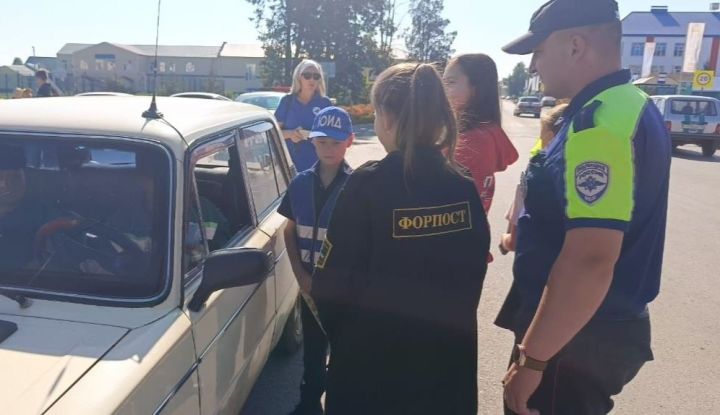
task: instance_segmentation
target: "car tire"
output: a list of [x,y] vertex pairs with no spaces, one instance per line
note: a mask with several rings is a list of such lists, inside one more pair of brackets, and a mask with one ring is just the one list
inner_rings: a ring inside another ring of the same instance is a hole
[[534,118],[540,118],[541,116],[541,114],[537,113],[539,114],[534,114]]
[[702,147],[702,152],[703,156],[708,157],[712,157],[715,153],[717,147],[715,143],[713,142],[711,143],[703,143],[701,147]]
[[293,355],[299,350],[302,345],[303,340],[303,336],[301,312],[301,303],[302,299],[298,296],[294,304],[291,312],[286,322],[280,339],[276,347],[276,351],[280,354],[288,356]]

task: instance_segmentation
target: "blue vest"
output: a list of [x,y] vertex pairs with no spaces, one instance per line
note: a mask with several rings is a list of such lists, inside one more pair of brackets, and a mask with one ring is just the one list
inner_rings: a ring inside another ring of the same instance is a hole
[[352,170],[345,162],[338,173],[342,175],[341,180],[332,191],[318,215],[316,214],[315,199],[315,180],[320,180],[317,171],[319,161],[311,168],[298,174],[292,182],[288,190],[293,214],[295,218],[298,248],[302,263],[309,272],[313,271],[320,256],[320,251],[325,238],[332,213],[338,197],[344,185]]

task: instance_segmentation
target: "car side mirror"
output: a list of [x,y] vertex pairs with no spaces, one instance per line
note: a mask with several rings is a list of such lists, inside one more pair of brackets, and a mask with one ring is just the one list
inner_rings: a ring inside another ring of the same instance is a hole
[[273,254],[257,249],[231,248],[213,252],[205,259],[203,267],[203,275],[201,283],[188,306],[190,310],[195,312],[199,311],[212,293],[222,289],[257,284],[264,280],[274,267]]

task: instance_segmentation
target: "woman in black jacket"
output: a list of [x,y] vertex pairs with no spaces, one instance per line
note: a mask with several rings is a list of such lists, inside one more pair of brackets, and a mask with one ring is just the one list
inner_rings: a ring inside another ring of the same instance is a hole
[[383,160],[366,164],[351,175],[337,202],[313,280],[312,295],[317,303],[320,318],[330,340],[331,354],[327,383],[326,413],[330,415],[375,414],[475,414],[477,410],[477,328],[476,313],[487,265],[489,234],[486,216],[472,181],[460,172],[453,159],[457,134],[454,115],[447,100],[439,74],[430,64],[401,64],[385,70],[376,81],[371,95],[376,111],[375,129],[388,154]]

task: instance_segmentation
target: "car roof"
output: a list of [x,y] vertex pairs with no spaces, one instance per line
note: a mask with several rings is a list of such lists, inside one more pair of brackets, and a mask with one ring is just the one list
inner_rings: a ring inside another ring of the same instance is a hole
[[279,96],[279,97],[287,95],[286,93],[274,91],[254,91],[256,92],[251,92],[240,94],[237,98],[243,97],[243,98],[247,97],[262,96]]
[[[148,139],[161,142],[180,152],[184,151],[187,145],[202,137],[245,123],[264,120],[273,122],[268,112],[256,106],[232,101],[157,97],[157,110],[164,115],[163,119],[149,120],[142,117],[142,113],[148,108],[152,98],[135,96],[86,96],[84,97],[67,97],[0,100],[0,131],[15,132],[117,136]],[[178,132],[184,137],[184,143]]]
[[703,100],[718,101],[718,99],[712,97],[693,95],[654,95],[650,97],[653,98],[666,99],[673,98],[677,98],[685,100],[690,100],[694,99],[699,100]]
[[75,96],[132,96],[132,94],[118,92],[106,91],[108,92],[101,91],[98,91],[94,92],[88,92],[76,94]]
[[230,99],[222,95],[214,93],[200,92],[182,92],[184,93],[179,93],[171,95],[171,97],[195,98],[213,99],[224,100],[230,100]]

